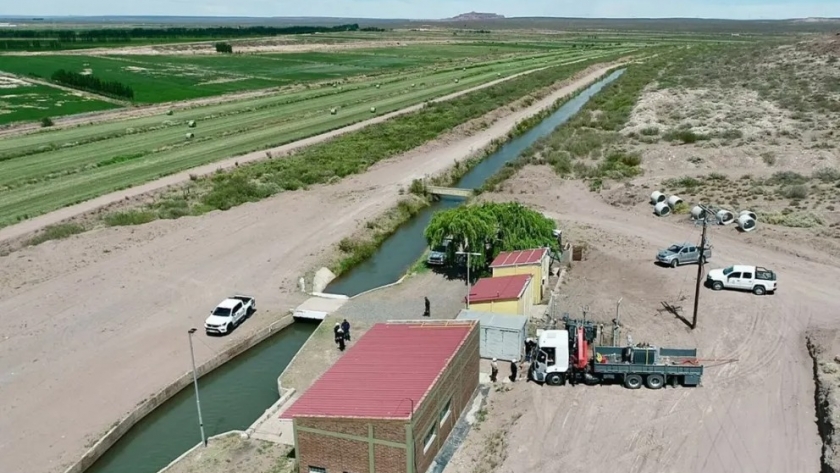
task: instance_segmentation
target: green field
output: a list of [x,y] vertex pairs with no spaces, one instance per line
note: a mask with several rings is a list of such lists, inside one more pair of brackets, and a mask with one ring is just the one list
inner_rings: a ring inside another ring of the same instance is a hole
[[0,125],[22,121],[40,120],[44,118],[98,111],[116,108],[116,106],[110,103],[86,98],[74,93],[37,84],[13,82],[0,76]]
[[[341,88],[325,87],[237,102],[197,108],[167,115],[91,125],[7,138],[0,142],[0,227],[113,191],[146,182],[155,178],[241,154],[283,144],[347,125],[371,117],[370,107],[376,107],[377,114],[395,110],[499,78],[539,67],[577,62],[595,58],[628,53],[627,48],[609,51],[565,51],[550,58],[518,59],[432,72],[407,73],[389,81],[373,80],[346,85]],[[188,128],[185,123],[190,120],[197,120],[196,128]],[[194,132],[194,138],[186,139],[187,132]],[[332,107],[339,108],[334,115],[329,112]]]
[[364,74],[368,76],[409,69],[439,63],[445,64],[470,58],[508,57],[512,55],[545,52],[546,48],[509,44],[483,44],[449,45],[444,48],[427,45],[396,48],[356,50],[340,53],[321,53],[317,52],[284,54],[185,56],[118,56],[100,57],[65,55],[31,56],[3,56],[0,70],[22,76],[33,76],[48,79],[58,68],[80,73],[88,72],[103,80],[117,81],[132,87],[135,92],[135,101],[139,103],[157,103],[211,96],[231,92],[273,87],[331,79],[341,79]]

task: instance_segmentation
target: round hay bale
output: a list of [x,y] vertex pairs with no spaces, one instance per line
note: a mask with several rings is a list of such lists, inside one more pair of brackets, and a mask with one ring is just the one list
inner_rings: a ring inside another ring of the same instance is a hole
[[691,218],[695,220],[698,220],[705,219],[706,215],[706,212],[702,207],[698,206],[694,206],[691,210]]
[[735,218],[734,214],[730,211],[722,209],[717,212],[716,216],[719,224],[724,225],[728,225],[734,222]]
[[681,198],[675,195],[671,195],[667,200],[668,205],[673,209],[678,205],[682,203],[683,201]]
[[655,204],[666,201],[667,198],[665,194],[659,191],[655,191],[650,195],[651,204],[655,205]]
[[755,221],[757,221],[757,214],[752,211],[748,210],[743,210],[739,213],[739,217],[742,216],[747,215],[751,219]]
[[755,229],[756,225],[756,221],[747,214],[744,214],[739,216],[737,220],[737,225],[740,230],[744,232],[749,232]]
[[671,212],[671,207],[668,206],[667,202],[659,202],[655,205],[654,212],[655,214],[660,217],[669,215]]
[[376,111],[376,107],[371,107],[370,110],[371,113],[375,113]]

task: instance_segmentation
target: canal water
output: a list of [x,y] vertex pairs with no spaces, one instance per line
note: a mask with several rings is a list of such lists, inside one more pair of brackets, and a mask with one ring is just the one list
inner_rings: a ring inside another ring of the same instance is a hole
[[[297,322],[210,373],[199,380],[200,399],[207,437],[232,430],[244,430],[278,399],[277,378],[316,328],[315,324]],[[190,387],[180,392],[137,424],[96,462],[88,469],[87,473],[155,473],[201,441],[197,418],[194,390]],[[397,281],[423,253],[427,247],[423,233],[434,212],[463,204],[463,199],[444,198],[427,208],[401,227],[383,243],[374,256],[330,284],[325,292],[351,296]],[[591,97],[622,74],[623,68],[589,87],[530,130],[507,143],[468,172],[454,187],[473,189],[478,187],[537,140],[549,134],[579,111]],[[188,360],[184,359],[185,369],[189,369]]]
[[[372,257],[344,274],[327,286],[325,292],[346,295],[351,297],[371,289],[392,283],[400,279],[425,251],[427,247],[424,231],[435,212],[455,207],[463,203],[465,199],[445,198],[424,209],[410,221],[401,226],[393,235],[389,237]],[[495,174],[507,163],[513,160],[540,138],[547,136],[577,113],[586,104],[589,99],[622,74],[625,69],[620,69],[594,84],[565,104],[529,131],[513,139],[482,161],[461,178],[454,187],[465,189],[473,189],[481,187],[486,180]]]

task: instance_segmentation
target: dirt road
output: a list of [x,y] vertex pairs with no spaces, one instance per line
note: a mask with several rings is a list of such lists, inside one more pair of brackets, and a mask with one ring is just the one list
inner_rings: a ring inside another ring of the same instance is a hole
[[[192,175],[201,176],[211,174],[219,169],[230,169],[241,164],[258,161],[266,159],[266,152],[270,152],[272,156],[280,156],[298,149],[325,141],[337,136],[361,129],[367,126],[422,109],[425,105],[421,103],[325,133],[274,148],[237,156],[184,171],[144,184],[108,194],[0,229],[0,242],[21,238],[45,227],[81,215],[122,200],[147,194],[189,181]],[[536,68],[482,84],[477,86],[434,99],[429,102],[438,102],[448,100],[513,79],[517,77],[539,71],[546,68]],[[589,77],[596,78],[601,74],[597,74]],[[563,96],[555,96],[555,100]],[[604,69],[598,69],[603,73]]]
[[[607,68],[599,68],[524,109],[504,115],[492,125],[468,137],[451,135],[394,159],[379,163],[364,175],[350,177],[334,185],[283,193],[267,200],[201,216],[152,223],[137,227],[104,229],[18,251],[0,259],[0,322],[4,328],[0,349],[0,470],[21,473],[52,473],[78,458],[91,438],[102,434],[112,423],[152,393],[189,369],[185,329],[201,325],[210,307],[231,292],[241,291],[259,297],[261,310],[230,339],[269,323],[272,315],[292,306],[299,297],[295,289],[297,278],[320,262],[339,240],[396,203],[400,187],[408,185],[412,179],[443,170],[511,130],[517,122],[600,77]],[[195,348],[198,363],[225,347],[227,339],[201,337]]]
[[[512,180],[506,192],[489,196],[495,200],[515,200],[542,210],[558,219],[571,241],[586,240],[592,249],[587,260],[573,265],[570,284],[562,286],[562,310],[579,317],[581,306],[590,305],[590,317],[609,323],[614,314],[616,301],[622,296],[621,319],[636,343],[644,341],[663,346],[698,347],[707,367],[702,388],[629,391],[620,386],[544,388],[523,382],[500,396],[500,415],[517,402],[525,405],[521,417],[507,434],[508,455],[498,472],[545,471],[587,472],[608,469],[630,473],[741,472],[779,473],[820,471],[820,441],[815,423],[813,370],[802,335],[807,326],[836,320],[840,288],[840,262],[830,259],[815,263],[771,248],[773,242],[761,235],[761,229],[747,236],[730,227],[713,227],[710,231],[714,252],[711,269],[737,263],[765,265],[779,272],[780,288],[776,295],[759,297],[746,293],[701,289],[699,328],[692,332],[673,315],[661,310],[663,302],[682,307],[681,314],[691,318],[696,266],[667,269],[652,264],[656,250],[677,242],[698,240],[699,229],[675,217],[666,219],[656,218],[649,212],[615,208],[577,182],[562,181],[548,168],[529,167]],[[473,471],[465,460],[483,446],[468,443],[446,472],[453,473]]]

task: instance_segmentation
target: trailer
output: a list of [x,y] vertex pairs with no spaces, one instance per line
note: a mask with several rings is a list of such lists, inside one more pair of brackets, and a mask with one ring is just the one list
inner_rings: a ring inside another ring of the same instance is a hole
[[598,326],[593,322],[565,318],[566,330],[546,330],[540,334],[532,357],[534,361],[529,368],[529,378],[537,382],[553,385],[578,384],[594,385],[601,384],[622,384],[629,389],[640,389],[643,385],[650,389],[659,389],[667,385],[692,387],[700,384],[704,367],[698,363],[697,349],[666,348],[643,344],[631,346],[599,346],[590,348],[596,337]]

